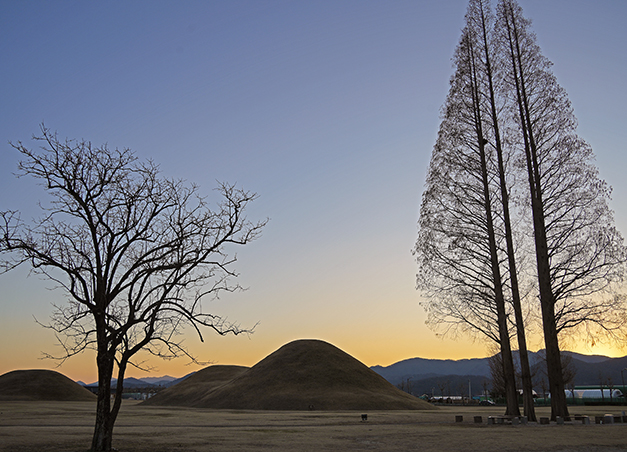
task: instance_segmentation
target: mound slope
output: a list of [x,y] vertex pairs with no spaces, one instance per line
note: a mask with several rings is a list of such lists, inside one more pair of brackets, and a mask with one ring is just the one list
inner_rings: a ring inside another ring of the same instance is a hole
[[356,359],[331,344],[317,340],[299,340],[287,344],[229,382],[205,393],[198,392],[191,398],[184,401],[187,406],[223,409],[283,410],[397,410],[434,409],[431,405],[400,390]]
[[86,389],[65,376],[55,371],[47,370],[15,370],[0,376],[0,400],[5,401],[96,401],[96,396]]
[[203,369],[195,373],[179,383],[160,392],[144,402],[142,404],[151,405],[190,406],[200,396],[204,395],[229,382],[249,369],[248,367],[227,365],[214,365]]

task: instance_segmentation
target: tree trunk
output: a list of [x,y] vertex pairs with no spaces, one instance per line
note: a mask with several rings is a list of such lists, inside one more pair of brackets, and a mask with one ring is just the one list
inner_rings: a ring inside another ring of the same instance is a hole
[[[568,416],[567,401],[565,393],[565,389],[554,306],[554,300],[550,276],[550,267],[544,217],[544,208],[541,195],[540,180],[537,158],[537,153],[527,110],[526,117],[529,137],[528,142],[527,160],[531,192],[533,217],[540,299],[545,343],[547,366],[547,373],[551,398],[551,419],[555,420],[557,416],[564,417]],[[523,88],[523,100],[525,97],[524,86]]]
[[94,452],[110,452],[112,449],[112,437],[113,425],[105,419],[99,420],[100,414],[100,409],[98,409],[97,414],[97,419],[93,437],[91,451]]
[[540,298],[547,360],[547,370],[551,394],[551,419],[555,420],[556,416],[567,417],[568,413],[561,361],[557,328],[554,307],[554,299],[550,276],[551,272],[548,251],[544,213],[544,206],[542,198],[541,182],[537,150],[529,112],[528,102],[524,83],[521,83],[522,95],[528,137],[529,151],[527,155],[528,165],[531,188],[532,208],[535,236]]
[[[557,416],[564,418],[569,415],[565,390],[562,373],[561,358],[557,334],[555,330],[549,331],[545,325],[544,330],[547,364],[547,372],[549,383],[551,398],[551,419],[555,421]],[[550,313],[546,313],[548,317],[552,317],[554,324],[555,318],[552,307],[549,307]],[[545,312],[548,308],[542,307],[543,317],[543,323],[545,323]]]
[[521,365],[521,373],[523,396],[523,412],[530,422],[536,422],[537,420],[535,412],[535,407],[533,395],[533,388],[528,353],[524,332],[517,328],[519,345],[519,349]]
[[111,383],[114,359],[109,353],[102,353],[99,351],[97,356],[98,378],[99,383],[98,392],[95,426],[91,449],[92,452],[110,452],[112,448],[113,421],[111,413]]
[[506,410],[505,415],[518,416],[520,415],[518,400],[518,395],[516,390],[515,377],[515,373],[510,341],[507,326],[507,321],[503,311],[503,320],[499,320],[499,323],[505,323],[505,327],[499,326],[501,342],[501,349],[503,366],[506,397]]
[[481,112],[479,101],[479,94],[474,56],[472,54],[472,46],[470,46],[473,80],[473,101],[475,112],[475,122],[481,166],[484,202],[491,263],[497,313],[499,333],[499,341],[501,348],[506,395],[507,407],[505,415],[519,415],[518,400],[516,392],[515,376],[505,305],[498,253],[497,252],[496,240],[491,202],[489,181],[485,146],[487,142],[483,136]]
[[[566,398],[558,336],[554,306],[554,300],[550,276],[550,267],[544,217],[544,209],[541,192],[540,178],[535,144],[529,118],[528,109],[526,109],[525,119],[528,137],[527,152],[527,161],[532,202],[531,202],[534,225],[534,230],[540,299],[547,364],[547,373],[551,397],[551,419],[555,420],[557,416],[564,417],[568,416],[567,402]],[[523,85],[522,98],[526,97]],[[523,105],[527,104],[525,99]]]
[[554,308],[554,299],[550,276],[550,267],[542,196],[541,181],[536,142],[527,93],[524,67],[515,15],[510,6],[505,12],[513,77],[515,82],[516,96],[525,151],[530,190],[531,207],[533,219],[539,289],[547,363],[547,372],[551,397],[551,419],[555,420],[557,416],[567,417],[568,413],[562,370],[557,329]]
[[518,281],[511,220],[509,208],[509,199],[501,138],[495,93],[487,25],[486,20],[486,14],[483,3],[479,2],[479,9],[481,16],[481,28],[485,58],[486,73],[488,82],[490,105],[498,165],[499,180],[503,210],[503,220],[505,232],[512,297],[512,302],[514,309],[520,358],[524,413],[528,420],[536,422],[531,375],[528,354]]
[[484,147],[486,142],[481,138],[479,146],[482,163],[485,202],[487,225],[495,294],[495,301],[497,312],[499,335],[502,359],[507,404],[506,415],[519,415],[518,397],[516,392],[515,373],[511,348],[508,324],[505,308],[505,304],[497,251],[495,234],[490,203],[488,183],[487,166]]
[[516,391],[515,376],[505,305],[499,259],[496,243],[496,238],[491,201],[487,160],[485,149],[487,142],[484,138],[482,124],[483,120],[480,104],[480,97],[475,55],[472,43],[468,42],[468,46],[470,67],[472,83],[472,97],[477,138],[481,167],[481,175],[483,187],[483,199],[486,218],[486,226],[489,244],[491,266],[494,289],[494,301],[496,306],[499,332],[499,341],[501,348],[506,395],[507,407],[505,415],[519,415],[518,399]]

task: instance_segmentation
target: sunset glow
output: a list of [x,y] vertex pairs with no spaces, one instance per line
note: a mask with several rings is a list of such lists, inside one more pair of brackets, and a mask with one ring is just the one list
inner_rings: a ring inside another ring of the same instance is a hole
[[[197,183],[210,202],[216,201],[216,181],[233,182],[260,195],[247,213],[251,220],[271,219],[259,239],[237,251],[239,283],[248,290],[205,301],[207,310],[255,331],[249,335],[221,337],[205,330],[203,343],[192,331],[185,331],[185,344],[201,361],[251,366],[294,339],[323,339],[369,365],[389,365],[407,358],[459,359],[489,356],[487,343],[467,337],[440,337],[425,324],[426,316],[415,287],[416,264],[412,255],[422,191],[452,70],[451,59],[464,22],[467,0],[300,2],[247,0],[235,2],[3,2],[0,9],[0,210],[21,210],[24,221],[39,215],[37,203],[45,200],[44,190],[31,179],[14,177],[19,157],[8,141],[38,146],[31,138],[42,122],[61,136],[134,150],[141,159],[153,159],[167,176]],[[627,235],[627,179],[627,90],[624,82],[627,2],[595,2],[591,0],[519,0],[545,54],[554,64],[554,73],[572,101],[579,123],[578,134],[593,147],[600,174],[612,187],[616,227]],[[17,369],[47,368],[88,383],[96,380],[94,354],[88,351],[63,363],[41,359],[42,353],[61,353],[52,331],[39,326],[50,318],[52,303],[64,304],[65,294],[24,266],[0,276],[0,374]],[[130,368],[127,376],[185,375],[202,367],[180,359],[165,362],[142,356],[151,372]],[[626,341],[591,345],[572,339],[563,348],[581,353],[624,357]],[[529,339],[531,350],[544,348],[536,326]]]

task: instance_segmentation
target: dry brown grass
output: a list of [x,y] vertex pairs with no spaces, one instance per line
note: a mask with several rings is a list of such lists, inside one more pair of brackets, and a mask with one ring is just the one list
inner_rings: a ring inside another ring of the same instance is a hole
[[[485,421],[486,416],[501,414],[502,408],[486,407],[446,407],[433,411],[368,411],[368,422],[362,422],[359,411],[326,412],[316,411],[243,411],[144,406],[132,401],[125,401],[114,432],[114,446],[121,452],[136,452],[185,451],[196,452],[219,451],[223,452],[269,450],[294,451],[362,451],[366,450],[399,451],[416,450],[427,451],[612,451],[627,450],[627,424],[605,425],[510,425],[488,426]],[[40,451],[49,452],[86,450],[89,446],[93,427],[95,404],[87,402],[1,402],[0,407],[0,451]],[[592,416],[613,412],[609,407],[588,407],[577,410]],[[484,415],[484,423],[478,426],[472,422],[475,415]],[[460,413],[464,416],[464,423],[454,423],[454,417]],[[548,415],[548,409],[540,408],[540,415]]]
[[199,371],[173,386],[161,391],[151,398],[142,403],[146,405],[185,406],[194,406],[198,401],[200,397],[213,391],[217,388],[228,383],[248,370],[249,367],[228,365],[213,365]]
[[432,406],[400,390],[356,359],[331,344],[318,340],[296,340],[285,345],[256,364],[251,369],[237,368],[234,372],[220,366],[213,366],[158,394],[147,403],[154,405],[167,405],[206,408],[249,410],[306,410],[312,406],[315,410],[429,410]]
[[6,373],[0,376],[0,401],[36,401],[40,400],[55,401],[95,401],[97,397],[88,390],[56,371],[35,369],[36,370],[17,370]]

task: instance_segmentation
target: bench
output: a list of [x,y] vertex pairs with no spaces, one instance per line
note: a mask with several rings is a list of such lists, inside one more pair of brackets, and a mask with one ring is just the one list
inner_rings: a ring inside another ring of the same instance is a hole
[[[501,424],[506,424],[517,425],[521,422],[521,418],[519,416],[507,415],[500,416],[488,416],[488,425]],[[526,423],[526,417],[524,417],[523,423]]]

